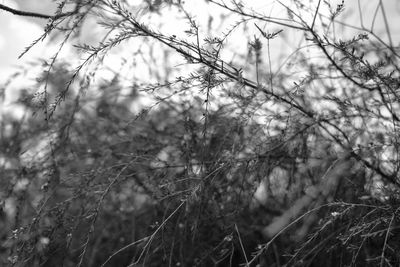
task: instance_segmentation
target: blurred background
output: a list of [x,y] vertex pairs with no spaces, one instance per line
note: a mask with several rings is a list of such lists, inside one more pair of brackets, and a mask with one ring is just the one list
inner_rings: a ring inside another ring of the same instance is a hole
[[[73,25],[76,14],[48,37],[36,44],[19,60],[19,55],[45,32],[46,20],[16,16],[0,9],[0,266],[135,266],[137,262],[144,266],[238,266],[244,263],[253,266],[345,266],[389,266],[399,263],[399,173],[398,76],[398,50],[400,39],[400,2],[395,0],[357,1],[242,1],[243,6],[229,0],[225,2],[231,9],[205,1],[121,1],[129,12],[127,17],[145,24],[141,29],[121,16],[123,9],[111,1],[101,1],[77,28]],[[2,4],[18,9],[52,15],[61,1],[0,0]],[[290,25],[301,25],[301,19],[311,25],[317,4],[321,4],[314,29],[321,44],[315,41],[308,31],[268,21],[270,17]],[[222,74],[213,70],[211,63],[199,64],[181,53],[186,49],[195,55],[200,50],[206,58],[223,60]],[[68,40],[64,39],[70,28],[75,30]],[[133,34],[126,40],[117,40],[126,33]],[[328,54],[334,58],[335,64],[327,59]],[[160,39],[172,46],[160,45]],[[84,11],[92,1],[85,1]],[[146,27],[155,31],[146,34]]]

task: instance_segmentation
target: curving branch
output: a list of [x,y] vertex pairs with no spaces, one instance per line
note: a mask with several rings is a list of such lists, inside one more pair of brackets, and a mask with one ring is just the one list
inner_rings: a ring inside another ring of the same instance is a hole
[[55,15],[50,15],[32,12],[27,11],[23,11],[19,10],[0,4],[0,10],[4,10],[11,13],[15,15],[22,16],[32,17],[36,18],[47,19],[57,19],[61,17],[64,17],[72,14],[76,12],[68,12]]

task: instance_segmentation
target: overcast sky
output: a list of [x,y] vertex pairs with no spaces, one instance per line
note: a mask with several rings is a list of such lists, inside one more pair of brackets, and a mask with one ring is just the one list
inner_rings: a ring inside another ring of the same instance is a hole
[[[32,41],[40,36],[43,31],[42,29],[47,20],[16,16],[4,11],[0,11],[0,82],[4,80],[7,75],[12,72],[14,66],[26,60],[31,60],[48,52],[51,46],[46,41],[34,47],[22,60],[17,60],[18,56]],[[55,2],[50,0],[0,0],[2,4],[23,10],[48,14],[52,14],[55,8]],[[386,9],[386,13],[389,20],[389,24],[395,45],[399,45],[400,35],[400,30],[397,29],[400,24],[400,1],[396,0],[383,0]],[[360,26],[360,18],[357,6],[358,1],[353,0],[351,1],[345,1],[346,7],[343,19],[351,24]],[[364,25],[370,25],[376,5],[379,1],[378,0],[368,1],[361,1],[363,7],[362,11],[364,14],[363,19]],[[202,1],[186,0],[186,6],[196,12],[211,12],[215,10],[208,7]],[[261,7],[272,12],[278,11],[277,6],[270,5],[271,0],[248,0],[251,5],[259,10]],[[385,32],[382,16],[378,16],[375,29],[379,32],[383,33]],[[336,0],[329,1],[333,7],[342,1]],[[196,17],[201,20],[201,15]]]
[[[19,60],[17,59],[19,55],[24,49],[27,46],[43,32],[42,27],[45,21],[37,19],[31,20],[23,17],[19,17],[7,12],[1,10],[0,13],[0,76],[0,82],[4,80],[13,70],[13,66],[25,60],[32,58],[41,53],[45,46],[42,44],[34,49],[27,59]],[[0,0],[2,4],[16,8],[23,8],[16,2],[23,2],[27,3],[23,7],[24,10],[29,10],[29,7],[36,11],[34,3],[39,2],[46,3],[47,9],[51,11],[52,2],[44,0],[42,1],[36,1],[34,0],[24,1]],[[37,5],[39,11],[40,11],[46,8],[42,3]]]

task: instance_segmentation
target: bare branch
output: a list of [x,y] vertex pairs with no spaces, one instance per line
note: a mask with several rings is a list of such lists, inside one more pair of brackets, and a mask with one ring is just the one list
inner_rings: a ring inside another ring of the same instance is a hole
[[25,11],[18,10],[4,5],[2,4],[0,4],[0,9],[11,13],[15,15],[22,16],[38,18],[45,19],[59,19],[57,18],[68,16],[75,13],[76,12],[68,12],[55,15],[50,15],[33,12]]

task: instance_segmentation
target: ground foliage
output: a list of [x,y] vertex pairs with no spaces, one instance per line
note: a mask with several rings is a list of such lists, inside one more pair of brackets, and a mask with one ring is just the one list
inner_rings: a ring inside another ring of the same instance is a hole
[[[16,105],[25,112],[19,119],[4,113],[0,126],[0,208],[1,266],[379,266],[397,266],[399,262],[399,162],[398,158],[399,118],[399,51],[391,37],[383,2],[378,0],[371,26],[352,26],[352,37],[341,37],[334,27],[349,27],[341,18],[347,5],[344,1],[334,5],[328,1],[319,1],[306,5],[300,1],[275,2],[286,12],[282,18],[268,16],[237,1],[207,1],[209,8],[220,9],[225,19],[233,18],[235,22],[218,32],[203,29],[180,1],[145,1],[135,8],[126,1],[72,1],[60,1],[55,15],[39,15],[49,19],[45,32],[33,45],[46,37],[60,43],[60,50],[49,59],[44,58],[12,76],[2,87],[2,100],[16,79],[25,79],[34,72],[33,89],[23,89]],[[180,20],[188,27],[182,36],[171,34],[151,23],[154,18],[164,17],[173,10],[180,10]],[[82,32],[87,22],[94,21],[106,29],[96,45],[80,43]],[[273,43],[279,39],[290,42],[286,33],[299,36],[302,41],[290,54],[276,58]],[[64,48],[73,44],[78,51],[79,61],[65,59],[60,55]],[[107,69],[106,58],[116,50],[120,52],[120,67]],[[234,31],[245,35],[245,51],[234,51]],[[374,32],[376,14],[380,14],[387,25],[383,34]],[[27,16],[31,14],[12,11],[17,15]],[[29,46],[23,54],[29,56]],[[244,34],[251,27],[251,34]]]

